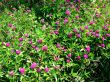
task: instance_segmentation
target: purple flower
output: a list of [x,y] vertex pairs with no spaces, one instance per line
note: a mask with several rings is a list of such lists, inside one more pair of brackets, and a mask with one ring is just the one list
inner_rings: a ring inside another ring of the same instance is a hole
[[48,48],[45,44],[42,48],[42,51],[47,51],[48,49]]
[[15,75],[14,74],[14,71],[10,71],[9,74],[11,76]]
[[20,50],[16,50],[16,54],[18,55],[22,52]]
[[19,71],[23,76],[25,72],[25,68],[20,68]]
[[87,52],[90,52],[90,46],[87,46],[86,49]]
[[37,63],[35,62],[33,62],[30,67],[32,69],[34,69],[37,65]]
[[70,11],[67,9],[65,12],[66,15],[70,15]]
[[44,70],[45,72],[49,72],[49,68],[47,66]]
[[23,38],[19,38],[20,43],[22,40],[23,42]]
[[87,59],[88,57],[88,55],[86,54],[84,54],[84,58]]
[[6,43],[6,47],[9,47],[10,45],[10,43]]

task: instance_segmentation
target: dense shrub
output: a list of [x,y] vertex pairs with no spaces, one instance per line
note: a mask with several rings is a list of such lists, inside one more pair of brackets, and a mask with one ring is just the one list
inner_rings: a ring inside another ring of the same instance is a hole
[[104,82],[110,80],[110,52],[110,19],[109,21],[110,15],[110,5],[109,0],[96,0],[98,1],[92,0],[88,1],[82,0],[74,0],[76,1],[68,0],[52,0],[43,2],[41,3],[45,5],[39,5],[38,2],[33,2],[32,4],[21,1],[22,2],[18,1],[19,5],[12,1],[11,1],[5,5],[3,4],[4,9],[0,15],[0,71],[0,81],[11,82],[17,81],[24,82],[61,82],[83,82],[88,81],[86,82],[93,81],[100,82],[100,81]]

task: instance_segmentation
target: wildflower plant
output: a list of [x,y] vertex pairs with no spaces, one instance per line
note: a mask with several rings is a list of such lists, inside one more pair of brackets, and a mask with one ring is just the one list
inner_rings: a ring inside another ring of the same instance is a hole
[[[33,3],[33,7],[29,9],[29,3],[22,3],[22,1],[18,1],[19,5],[17,9],[16,6],[11,4],[11,11],[10,9],[5,6],[3,7],[6,7],[0,14],[0,79],[6,78],[12,82],[16,81],[27,82],[71,82],[69,81],[76,82],[93,81],[97,81],[97,80],[94,75],[95,73],[98,78],[98,81],[101,81],[101,77],[105,76],[105,78],[103,78],[103,81],[109,81],[110,79],[110,72],[105,68],[104,72],[99,78],[97,73],[100,72],[99,69],[101,70],[103,69],[102,64],[109,67],[110,65],[105,63],[107,60],[109,63],[110,56],[110,20],[109,22],[110,14],[110,7],[109,0],[87,0],[89,1],[83,0],[48,0],[43,2],[45,5],[41,7],[41,6],[34,4]],[[107,77],[106,75],[108,72]]]

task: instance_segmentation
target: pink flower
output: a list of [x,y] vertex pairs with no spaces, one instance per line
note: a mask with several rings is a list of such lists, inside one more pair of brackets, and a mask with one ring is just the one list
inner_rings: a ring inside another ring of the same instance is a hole
[[66,50],[68,49],[63,49],[64,52],[68,51]]
[[83,31],[85,30],[81,27],[80,26],[80,31],[84,32]]
[[99,33],[99,30],[94,31],[97,33]]
[[110,34],[106,34],[107,37],[110,37]]
[[59,57],[55,56],[57,57],[54,57],[54,60],[57,61],[59,60]]
[[56,45],[57,48],[60,48],[60,44],[58,42]]
[[11,76],[15,75],[14,74],[14,71],[10,71],[9,74]]
[[30,41],[29,40],[29,44],[32,44],[34,42]]
[[97,39],[99,36],[99,34],[97,33],[95,35]]
[[19,45],[20,46],[22,46],[21,42]]
[[70,53],[66,56],[71,57],[73,55]]
[[34,69],[37,65],[37,63],[35,62],[33,62],[30,67],[32,69]]
[[36,41],[39,43],[42,43],[42,39],[40,39]]
[[47,66],[44,70],[45,72],[49,72],[49,68]]
[[42,51],[47,51],[48,49],[48,48],[45,44],[42,48]]
[[87,31],[86,36],[90,36],[90,32],[88,32]]
[[23,38],[19,38],[20,43],[22,40],[23,42]]
[[25,68],[20,68],[19,71],[23,76],[25,72]]
[[88,23],[91,25],[93,25],[95,23],[92,21]]
[[29,13],[32,11],[28,9],[28,10],[25,11]]
[[40,49],[37,47],[34,49],[37,51]]
[[66,2],[70,3],[70,0],[66,0]]
[[70,11],[67,9],[65,13],[66,15],[70,15]]
[[16,54],[18,55],[22,52],[20,50],[16,50]]
[[85,26],[85,29],[88,29],[88,26]]
[[41,19],[41,23],[45,23],[44,19]]
[[35,49],[37,47],[35,45],[31,45],[33,46],[31,47]]
[[92,35],[95,35],[95,32],[92,32]]
[[56,21],[55,24],[58,25],[59,25],[59,21]]
[[79,38],[82,36],[80,34],[76,34],[76,37]]
[[64,18],[64,24],[68,23],[68,18]]
[[12,8],[13,11],[14,9],[14,11],[18,9],[14,8]]
[[105,48],[105,44],[101,44],[101,47],[104,48]]
[[13,27],[13,26],[10,22],[8,25],[9,27]]
[[93,29],[90,29],[90,32],[93,32]]
[[6,47],[9,47],[10,45],[10,43],[6,43]]
[[68,36],[70,38],[72,38],[72,33],[69,33]]
[[66,62],[69,63],[70,61],[70,59],[67,59]]
[[5,45],[5,42],[2,42],[2,45]]
[[80,2],[80,0],[77,1]]
[[78,59],[81,59],[81,57],[79,56],[75,57]]
[[73,30],[74,33],[77,33],[77,29],[75,27]]
[[87,46],[86,49],[87,52],[90,52],[90,46]]
[[87,59],[88,57],[88,55],[86,54],[84,54],[84,58]]
[[26,34],[25,33],[25,37],[28,37],[30,35]]
[[105,37],[102,37],[103,42],[105,39]]
[[54,32],[56,35],[59,34],[58,30],[55,30]]
[[76,19],[80,18],[78,17],[80,16],[76,16]]
[[36,71],[39,73],[41,72],[41,69],[39,68],[38,67]]

